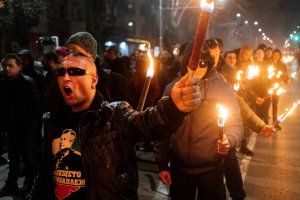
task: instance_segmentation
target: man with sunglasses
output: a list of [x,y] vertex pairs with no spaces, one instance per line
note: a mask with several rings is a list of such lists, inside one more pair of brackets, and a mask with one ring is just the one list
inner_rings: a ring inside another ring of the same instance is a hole
[[[163,183],[170,184],[170,194],[172,200],[195,200],[198,192],[198,199],[210,200],[211,199],[222,200],[226,199],[225,187],[223,181],[223,168],[224,158],[232,148],[236,148],[240,144],[242,132],[242,122],[238,105],[231,87],[220,78],[214,66],[214,61],[209,51],[207,44],[205,44],[201,56],[198,68],[194,71],[194,76],[200,78],[199,86],[202,101],[199,107],[187,116],[182,124],[170,137],[158,143],[156,147],[156,161],[158,162],[160,170],[160,177]],[[216,104],[221,104],[229,110],[230,115],[227,120],[223,129],[224,138],[219,140],[219,129],[217,125],[217,111]],[[181,73],[185,75],[187,68],[187,64],[191,55],[193,43],[189,43],[185,49],[183,63]],[[168,95],[170,91],[165,90],[164,94]],[[169,84],[168,88],[173,88]],[[168,164],[170,160],[170,168]]]
[[[57,81],[65,102],[65,107],[56,113],[49,113],[44,115],[44,137],[43,160],[39,174],[36,180],[36,184],[31,193],[27,195],[27,199],[93,199],[97,200],[118,199],[137,199],[138,175],[134,146],[137,141],[158,140],[164,137],[179,126],[187,113],[193,111],[200,103],[199,91],[197,78],[189,79],[185,76],[177,82],[171,92],[170,97],[163,97],[156,106],[149,108],[142,112],[136,112],[127,102],[116,102],[110,103],[104,102],[101,94],[95,90],[98,79],[94,60],[78,52],[74,52],[65,58],[59,67]],[[61,133],[68,129],[75,133],[74,143],[72,147],[81,157],[82,162],[76,164],[83,166],[71,171],[68,167],[68,163],[64,163],[64,168],[56,168],[55,155],[59,150],[59,140]]]
[[[110,69],[104,69],[102,64],[101,66],[97,63],[96,63],[98,78],[102,79],[97,84],[96,89],[100,91],[103,96],[105,101],[110,101],[108,102],[117,101],[126,101],[131,104],[133,102],[133,98],[128,84],[128,77],[127,77],[120,73],[117,73]],[[77,32],[70,36],[66,43],[67,51],[70,53],[75,51],[80,52],[96,61],[97,59],[97,42],[91,34],[87,32]],[[115,62],[116,64],[120,62]]]

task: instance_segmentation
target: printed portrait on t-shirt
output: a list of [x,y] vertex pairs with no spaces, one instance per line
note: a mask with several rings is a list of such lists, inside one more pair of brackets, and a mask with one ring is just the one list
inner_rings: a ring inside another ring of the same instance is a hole
[[60,137],[53,140],[52,143],[52,152],[54,156],[54,168],[53,175],[56,186],[55,189],[55,193],[58,199],[62,199],[69,198],[74,195],[80,195],[81,189],[85,187],[86,183],[85,182],[85,178],[79,145],[78,139],[76,136],[76,132],[72,129],[64,129]]

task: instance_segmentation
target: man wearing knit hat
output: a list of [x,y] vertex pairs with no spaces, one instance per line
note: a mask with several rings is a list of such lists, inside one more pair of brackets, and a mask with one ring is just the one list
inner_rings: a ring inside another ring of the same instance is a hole
[[[103,95],[105,100],[110,102],[113,101],[126,101],[132,104],[132,95],[129,88],[128,83],[128,77],[126,77],[122,74],[112,71],[114,70],[104,69],[100,67],[97,69],[97,73],[101,81],[98,82],[96,87]],[[66,44],[68,52],[71,53],[75,51],[80,52],[87,56],[91,58],[96,58],[97,48],[97,42],[91,34],[87,32],[79,32],[72,35],[68,40]],[[123,66],[123,64],[118,62],[120,64]]]
[[66,43],[67,48],[69,51],[69,53],[76,51],[83,53],[87,56],[91,58],[95,59],[97,54],[97,42],[93,36],[90,33],[86,32],[78,32],[70,36]]

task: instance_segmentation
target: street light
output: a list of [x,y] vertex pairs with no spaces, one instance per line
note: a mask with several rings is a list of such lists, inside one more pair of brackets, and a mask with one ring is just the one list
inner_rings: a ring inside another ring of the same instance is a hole
[[257,20],[256,22],[255,20],[254,25],[257,26],[258,24]]
[[159,49],[161,53],[163,49],[163,38],[162,23],[162,0],[159,0]]
[[128,22],[128,26],[131,27],[133,26],[133,22]]

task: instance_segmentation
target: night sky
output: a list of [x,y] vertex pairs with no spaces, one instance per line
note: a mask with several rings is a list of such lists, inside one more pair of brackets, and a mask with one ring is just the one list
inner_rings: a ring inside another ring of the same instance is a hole
[[300,27],[300,0],[234,0],[234,3],[237,9],[254,20],[256,20],[260,23],[261,27],[266,34],[272,39],[277,46],[282,46],[284,42],[294,30],[300,33],[300,29],[297,29],[298,24]]

